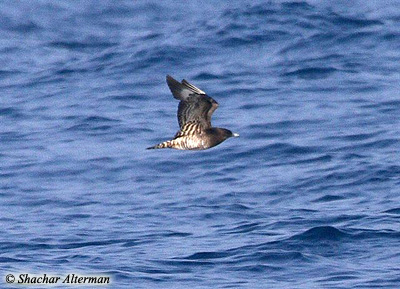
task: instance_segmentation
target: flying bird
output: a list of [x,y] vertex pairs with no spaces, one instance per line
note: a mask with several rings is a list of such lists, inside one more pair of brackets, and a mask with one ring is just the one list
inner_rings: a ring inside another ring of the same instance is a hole
[[170,148],[182,150],[204,150],[215,146],[221,143],[231,137],[237,137],[240,135],[227,129],[214,127],[211,126],[211,117],[213,113],[218,107],[218,103],[204,92],[184,79],[180,83],[168,74],[166,80],[169,87],[175,99],[180,100],[177,115],[180,129],[172,139],[146,149],[155,149]]

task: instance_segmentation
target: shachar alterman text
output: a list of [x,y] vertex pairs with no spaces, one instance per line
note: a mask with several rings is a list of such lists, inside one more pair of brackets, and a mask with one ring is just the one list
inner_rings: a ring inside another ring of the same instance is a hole
[[110,284],[110,277],[106,276],[83,276],[76,274],[69,274],[64,277],[47,275],[47,274],[40,275],[22,274],[18,274],[18,278],[16,283],[23,284],[69,284]]

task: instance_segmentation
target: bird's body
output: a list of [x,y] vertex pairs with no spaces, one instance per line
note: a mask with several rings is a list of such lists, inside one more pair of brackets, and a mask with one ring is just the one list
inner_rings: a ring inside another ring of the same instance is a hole
[[228,138],[238,136],[229,130],[221,128],[215,128],[211,126],[211,119],[212,113],[218,108],[218,103],[203,91],[183,79],[181,83],[167,74],[167,83],[174,97],[180,101],[178,108],[178,120],[180,129],[172,140],[166,141],[147,149],[173,148],[183,150],[202,150],[210,148],[219,144]]

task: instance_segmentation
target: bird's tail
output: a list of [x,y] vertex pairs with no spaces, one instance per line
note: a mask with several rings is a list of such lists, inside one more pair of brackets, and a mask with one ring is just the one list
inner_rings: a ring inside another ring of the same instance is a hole
[[173,140],[168,140],[170,141],[166,141],[151,147],[146,148],[148,149],[155,149],[172,148],[173,146]]

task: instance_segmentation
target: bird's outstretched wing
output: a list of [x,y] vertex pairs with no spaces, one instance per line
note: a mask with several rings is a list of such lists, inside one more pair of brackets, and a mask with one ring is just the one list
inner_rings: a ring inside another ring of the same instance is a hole
[[[180,101],[177,115],[180,128],[180,133],[185,133],[185,127],[198,130],[203,130],[211,127],[211,117],[213,113],[218,107],[218,103],[203,91],[185,80],[179,82],[167,74],[166,81],[174,97]],[[191,124],[189,126],[185,124]]]

